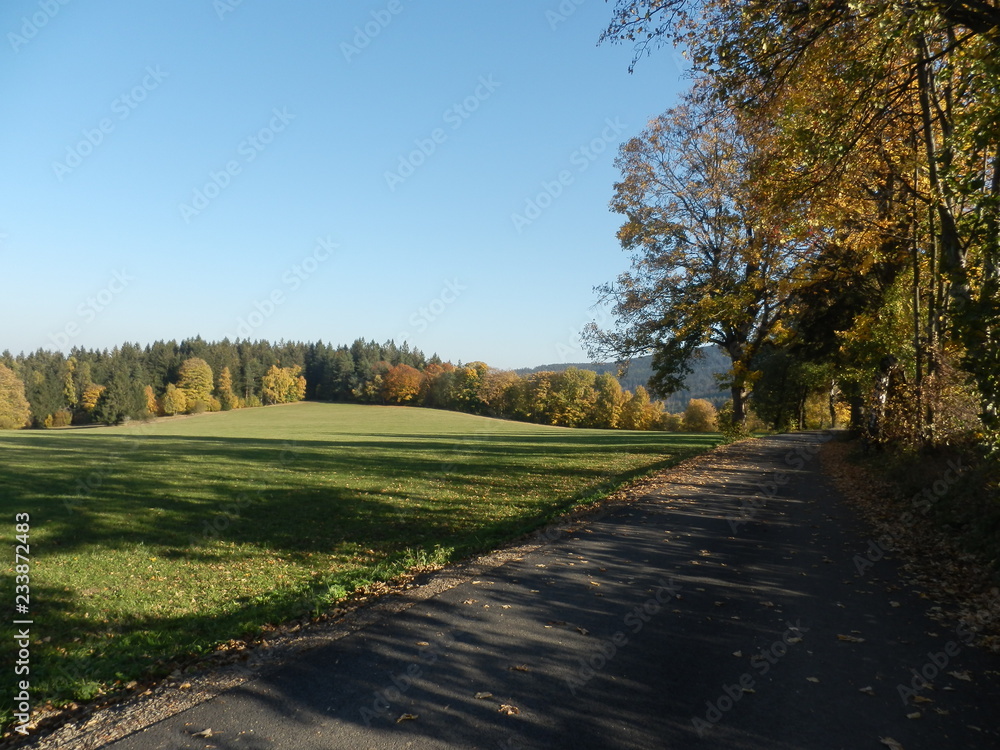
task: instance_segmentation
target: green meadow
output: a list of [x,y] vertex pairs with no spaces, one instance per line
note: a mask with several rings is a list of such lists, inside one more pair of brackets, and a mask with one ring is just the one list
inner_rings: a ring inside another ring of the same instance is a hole
[[[569,429],[502,421],[451,412],[399,407],[303,403],[163,420],[120,427],[0,433],[0,488],[8,551],[3,577],[14,608],[14,514],[30,513],[31,685],[34,704],[88,700],[119,689],[129,681],[160,676],[182,661],[211,652],[224,642],[258,633],[262,626],[321,612],[363,585],[390,579],[415,566],[441,563],[484,550],[531,531],[570,507],[600,498],[618,485],[715,446],[718,436]],[[0,670],[12,675],[13,649],[4,648]]]

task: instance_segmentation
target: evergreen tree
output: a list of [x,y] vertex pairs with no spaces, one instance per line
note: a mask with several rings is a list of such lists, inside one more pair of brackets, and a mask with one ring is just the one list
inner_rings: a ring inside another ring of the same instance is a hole
[[117,360],[112,370],[111,376],[105,389],[101,394],[94,409],[94,417],[100,422],[107,425],[121,424],[131,419],[141,418],[147,415],[145,394],[143,386],[136,376],[136,367],[127,361]]

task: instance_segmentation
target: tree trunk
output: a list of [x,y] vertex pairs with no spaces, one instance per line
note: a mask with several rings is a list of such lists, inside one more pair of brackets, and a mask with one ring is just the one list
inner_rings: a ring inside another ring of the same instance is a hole
[[731,393],[733,405],[732,418],[733,425],[745,425],[746,421],[746,389],[741,385],[731,385]]

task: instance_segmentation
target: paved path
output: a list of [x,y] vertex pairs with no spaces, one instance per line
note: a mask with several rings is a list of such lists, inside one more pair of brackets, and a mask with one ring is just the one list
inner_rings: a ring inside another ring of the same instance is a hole
[[[690,470],[634,503],[613,506],[524,555],[444,590],[344,637],[312,647],[264,674],[104,747],[119,750],[187,749],[310,750],[385,748],[584,749],[736,748],[750,750],[886,748],[879,738],[893,738],[904,748],[1000,748],[1000,661],[966,645],[955,631],[926,617],[930,602],[898,581],[895,562],[885,558],[859,572],[855,557],[868,547],[866,532],[819,474],[815,451],[825,436],[815,433],[756,440],[695,461]],[[933,685],[913,693],[930,702],[903,703],[897,685],[914,681],[912,670],[924,671]],[[85,746],[101,747],[93,732]],[[210,728],[212,737],[193,736]]]

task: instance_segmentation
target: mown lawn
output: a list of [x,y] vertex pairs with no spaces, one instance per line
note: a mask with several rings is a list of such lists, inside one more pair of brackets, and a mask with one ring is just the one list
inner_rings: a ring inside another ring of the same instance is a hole
[[[717,436],[551,428],[423,409],[307,403],[167,420],[125,427],[0,433],[0,506],[7,521],[4,587],[14,602],[14,515],[30,513],[32,652],[30,677],[34,704],[90,699],[135,679],[162,674],[173,660],[211,651],[220,643],[254,633],[263,625],[323,610],[362,584],[390,578],[418,562],[441,562],[482,550],[531,530],[570,506],[604,495],[615,485],[714,446]],[[13,675],[14,646],[3,647],[0,671]],[[13,679],[7,679],[3,707],[11,706]]]

